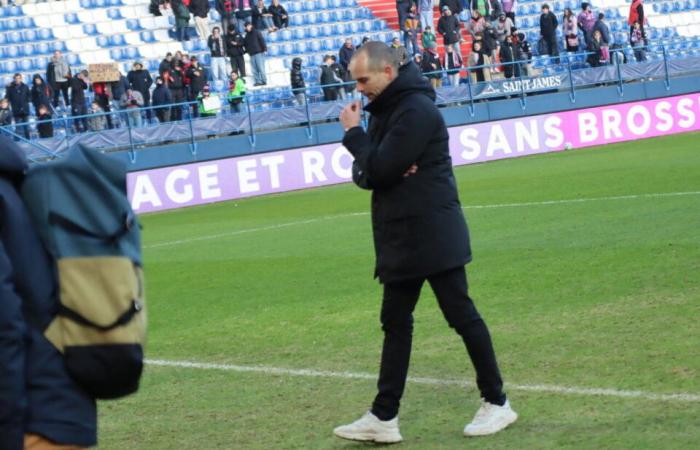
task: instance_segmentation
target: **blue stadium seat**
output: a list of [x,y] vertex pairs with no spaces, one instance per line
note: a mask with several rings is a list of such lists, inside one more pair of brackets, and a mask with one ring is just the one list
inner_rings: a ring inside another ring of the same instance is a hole
[[24,56],[33,56],[35,53],[34,46],[31,44],[25,44],[20,47],[20,49],[19,53]]
[[220,92],[224,90],[225,86],[225,84],[223,80],[214,80],[212,84],[212,89],[216,92]]
[[285,28],[278,33],[280,37],[280,40],[285,41],[291,40],[292,38],[292,33],[289,29]]
[[74,53],[69,53],[65,55],[66,61],[67,61],[69,65],[73,66],[81,64],[81,61],[78,55]]
[[21,71],[31,71],[33,67],[32,60],[30,59],[25,59],[27,58],[20,60],[19,66]]
[[329,9],[330,7],[328,0],[318,0],[317,5],[318,9]]
[[139,19],[127,19],[126,23],[127,29],[135,31],[142,29],[142,28],[138,20]]
[[118,9],[108,9],[107,11],[107,15],[110,19],[115,20],[117,20],[122,19],[122,15],[120,10]]
[[283,43],[281,50],[281,54],[291,55],[294,54],[294,48],[292,44],[288,42],[284,44]]
[[285,6],[286,10],[291,14],[300,12],[302,9],[302,4],[298,2],[291,2]]
[[115,7],[118,6],[123,6],[123,4],[122,0],[109,0],[108,2],[109,6]]
[[83,29],[84,33],[90,36],[97,35],[98,31],[95,24],[85,24],[83,25]]
[[355,0],[333,0],[333,6],[336,8],[342,6],[340,5],[347,7],[352,7],[357,6],[357,4]]
[[137,58],[141,55],[136,47],[127,47],[124,52],[124,56],[128,59],[135,59]]
[[268,55],[274,57],[279,56],[280,52],[280,48],[279,45],[268,45],[267,47],[268,51]]
[[209,51],[208,42],[205,37],[205,39],[199,39],[196,41],[197,47],[196,47],[198,51]]
[[316,10],[316,6],[314,1],[312,0],[308,0],[303,2],[303,11],[314,11]]
[[325,24],[319,29],[321,37],[322,36],[329,36],[333,35],[333,30],[331,26],[332,25]]
[[26,29],[35,27],[35,23],[33,18],[31,17],[26,16],[26,17],[19,18],[17,19],[19,23],[19,27],[24,28]]
[[99,47],[107,47],[111,46],[110,42],[108,37],[104,35],[100,35],[96,37],[96,42]]
[[26,42],[33,42],[39,40],[36,30],[32,29],[28,29],[22,32],[23,40]]
[[114,48],[110,50],[110,56],[113,60],[118,61],[120,61],[124,59],[123,54],[123,49],[119,48]]
[[[345,32],[340,34],[355,34],[361,31],[365,31],[360,29],[360,23],[356,22],[350,22]],[[366,31],[370,31],[368,30],[366,30]]]
[[151,43],[155,42],[155,38],[153,32],[148,30],[147,30],[140,32],[140,37],[143,42],[147,43]]
[[315,52],[317,52],[321,50],[321,41],[317,40],[314,40],[309,43],[309,45],[310,51]]
[[52,53],[52,49],[48,42],[44,41],[45,42],[40,42],[36,44],[35,49],[36,53],[42,55],[46,55]]
[[5,73],[13,73],[17,71],[17,64],[13,61],[3,61],[0,65],[0,69]]
[[7,43],[7,39],[5,34],[4,33],[0,33],[0,46],[2,46],[6,44]]
[[295,15],[290,15],[290,25],[293,26],[300,26],[304,25],[304,16],[301,14],[293,14]]
[[266,38],[266,42],[269,43],[274,43],[279,42],[280,38],[280,34],[276,32],[274,33],[269,33]]
[[310,38],[317,38],[319,35],[319,31],[317,27],[309,27],[306,31],[306,35]]
[[293,43],[294,51],[294,53],[305,53],[309,51],[307,48],[307,42],[304,40],[300,41],[298,41]]
[[358,15],[357,10],[353,9],[346,9],[343,14],[343,20],[351,21],[356,19]]
[[306,35],[306,33],[305,29],[301,28],[294,28],[292,31],[292,35],[294,40],[300,40],[305,39]]
[[80,23],[80,21],[76,13],[68,13],[64,15],[64,19],[67,24],[76,24]]
[[33,69],[37,71],[41,71],[46,70],[47,67],[49,62],[49,58],[45,57],[35,57],[37,58],[33,58]]
[[15,19],[12,19],[4,21],[4,25],[5,25],[4,29],[9,30],[15,30],[19,28],[20,28],[20,23]]
[[92,2],[91,0],[80,0],[80,4],[81,8],[88,9],[92,8],[93,7]]
[[7,33],[6,36],[9,43],[18,43],[22,42],[22,37],[21,33],[17,31],[12,31],[14,32]]
[[11,6],[7,11],[7,15],[15,17],[24,15],[22,8],[18,6]]
[[92,0],[92,7],[95,8],[104,8],[108,5],[106,1],[107,0]]
[[323,41],[323,46],[322,46],[324,51],[330,51],[334,50],[334,43],[332,39],[326,39],[324,40]]
[[336,22],[340,22],[343,21],[343,17],[344,15],[343,11],[339,10],[334,10],[329,13],[330,15],[330,21]]
[[119,34],[114,34],[116,35],[111,35],[109,39],[109,42],[111,46],[121,46],[125,45],[125,40],[123,35]]
[[309,24],[315,24],[328,22],[329,16],[327,12],[318,13],[313,12],[304,14],[304,23]]

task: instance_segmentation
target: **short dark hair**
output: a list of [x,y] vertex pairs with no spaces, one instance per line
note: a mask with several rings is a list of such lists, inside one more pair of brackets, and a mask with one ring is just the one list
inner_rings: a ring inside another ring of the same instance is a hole
[[368,63],[368,69],[373,72],[377,72],[382,71],[387,64],[398,70],[400,65],[395,52],[385,43],[377,41],[369,41],[357,50],[352,58],[354,59],[363,54],[367,57]]
[[601,13],[598,14],[598,19],[601,20],[605,18],[605,14],[601,12]]

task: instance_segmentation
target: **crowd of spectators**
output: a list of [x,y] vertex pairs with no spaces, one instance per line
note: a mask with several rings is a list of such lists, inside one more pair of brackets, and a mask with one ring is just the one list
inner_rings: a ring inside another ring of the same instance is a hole
[[[205,68],[196,56],[182,52],[168,53],[161,62],[155,80],[140,62],[135,62],[128,73],[111,82],[91,82],[86,71],[74,72],[60,51],[55,52],[48,64],[45,76],[34,74],[30,86],[26,85],[21,74],[16,74],[0,104],[0,127],[19,123],[14,133],[29,140],[31,130],[25,125],[34,111],[39,137],[53,136],[52,119],[61,108],[77,118],[72,121],[75,132],[107,130],[125,124],[138,128],[144,123],[176,121],[186,118],[212,115],[222,109],[219,96],[213,95],[210,82],[229,86],[224,98],[233,113],[241,112],[247,89],[245,79],[250,73],[254,87],[266,86],[265,55],[267,51],[266,36],[288,26],[289,16],[278,0],[272,0],[268,6],[261,0],[216,0],[215,6],[221,17],[221,24],[209,24],[209,2],[205,0],[151,0],[152,14],[173,14],[176,19],[176,37],[181,40],[189,39],[189,23],[192,16],[197,34],[208,42],[211,64]],[[432,0],[399,0],[396,5],[403,40],[395,37],[390,44],[402,64],[412,61],[419,66],[434,87],[441,87],[444,74],[451,85],[458,85],[466,68],[474,83],[488,81],[498,76],[508,78],[532,74],[528,62],[533,55],[524,34],[517,31],[516,0],[440,0],[436,31],[445,49],[441,58],[436,34],[433,30],[435,20]],[[610,62],[611,33],[603,12],[596,14],[585,1],[578,16],[567,7],[560,20],[545,3],[541,7],[539,53],[558,58],[560,46],[570,52],[586,50],[588,63],[593,67]],[[323,100],[330,101],[346,98],[355,94],[347,64],[356,50],[370,38],[364,38],[358,47],[348,38],[337,53],[323,56],[318,82],[322,86]],[[638,61],[645,61],[646,35],[644,27],[646,22],[642,0],[633,0],[629,15],[629,42]],[[297,57],[291,62],[290,83],[296,104],[303,105],[307,100],[307,82],[304,78],[303,59]],[[471,35],[473,44],[468,58],[462,54],[463,31]],[[92,100],[88,106],[86,92],[93,92]],[[249,60],[248,69],[244,57],[247,53]]]

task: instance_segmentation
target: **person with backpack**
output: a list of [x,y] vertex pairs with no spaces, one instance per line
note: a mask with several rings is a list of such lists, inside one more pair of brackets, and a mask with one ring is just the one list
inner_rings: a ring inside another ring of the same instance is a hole
[[54,274],[54,266],[42,243],[21,197],[19,190],[28,167],[24,152],[7,137],[0,135],[0,281],[0,396],[0,449],[15,450],[26,448],[52,449],[67,446],[73,450],[97,445],[97,411],[94,397],[88,394],[69,374],[63,356],[43,333],[54,318],[59,306],[57,281]]

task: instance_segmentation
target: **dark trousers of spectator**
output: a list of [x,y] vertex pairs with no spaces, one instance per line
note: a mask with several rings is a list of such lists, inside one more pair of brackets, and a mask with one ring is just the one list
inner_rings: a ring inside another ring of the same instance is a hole
[[170,121],[171,112],[171,108],[160,108],[155,110],[155,114],[160,124],[161,123],[162,123]]
[[190,90],[188,98],[188,101],[193,102],[194,102],[191,106],[191,117],[195,118],[199,117],[199,103],[200,103],[197,98],[199,94],[199,92],[195,92],[191,90]]
[[639,62],[643,62],[647,60],[646,58],[646,54],[645,47],[641,46],[639,46],[633,48],[633,53],[636,61]]
[[[185,102],[186,96],[185,98],[185,93],[184,89],[171,89],[172,99],[173,104],[179,104]],[[182,113],[183,105],[172,106],[171,120],[176,121],[180,121],[182,118]]]
[[[426,277],[404,282],[385,284],[381,314],[381,320],[384,336],[377,395],[372,406],[372,413],[382,420],[389,420],[397,415],[407,376],[412,343],[413,313]],[[505,401],[505,395],[502,390],[503,384],[488,329],[468,294],[467,276],[463,266],[427,277],[447,323],[461,336],[476,372],[477,385],[481,395],[487,402],[502,405]]]
[[[71,104],[71,114],[74,116],[85,116],[87,113],[87,108],[85,104]],[[74,120],[74,127],[76,132],[79,133],[85,132],[88,129],[86,117],[82,117]]]
[[289,21],[288,17],[286,18],[281,18],[280,16],[274,15],[273,16],[273,22],[275,26],[279,29],[285,28],[288,27],[288,23]]
[[64,82],[57,82],[56,85],[57,86],[54,91],[53,102],[53,106],[56,107],[58,106],[61,93],[62,93],[65,106],[69,105],[69,94],[68,96],[69,85],[68,80]]
[[324,100],[327,101],[334,101],[338,99],[339,95],[338,88],[336,87],[324,87],[323,90],[324,96]]
[[508,79],[515,77],[516,78],[520,78],[521,74],[521,67],[519,63],[514,64],[504,65],[504,77]]
[[21,125],[16,125],[15,130],[16,135],[23,135],[26,139],[30,139],[30,130],[27,124],[28,118],[28,114],[13,114],[15,124],[19,124]]
[[[147,91],[141,92],[141,93],[144,100],[143,108],[147,108],[151,106],[151,102],[150,91],[146,90]],[[150,121],[153,115],[153,110],[151,109],[144,109],[145,114],[148,121]]]
[[95,94],[95,100],[100,106],[106,114],[105,116],[108,129],[113,129],[114,125],[112,120],[111,109],[110,105],[109,98],[106,94]]
[[558,57],[559,51],[556,34],[553,34],[548,36],[543,36],[544,41],[547,49],[547,54],[553,57]]
[[185,27],[176,27],[176,35],[178,40],[181,41],[189,41],[188,26],[183,26]]
[[244,57],[243,55],[238,55],[236,56],[231,56],[230,59],[231,64],[232,72],[237,72],[240,78],[245,77],[246,73]]
[[240,113],[241,111],[241,102],[230,102],[230,109],[232,113]]
[[396,6],[398,17],[400,30],[403,32],[405,29],[405,22],[409,12],[411,4],[409,1],[397,1]]

